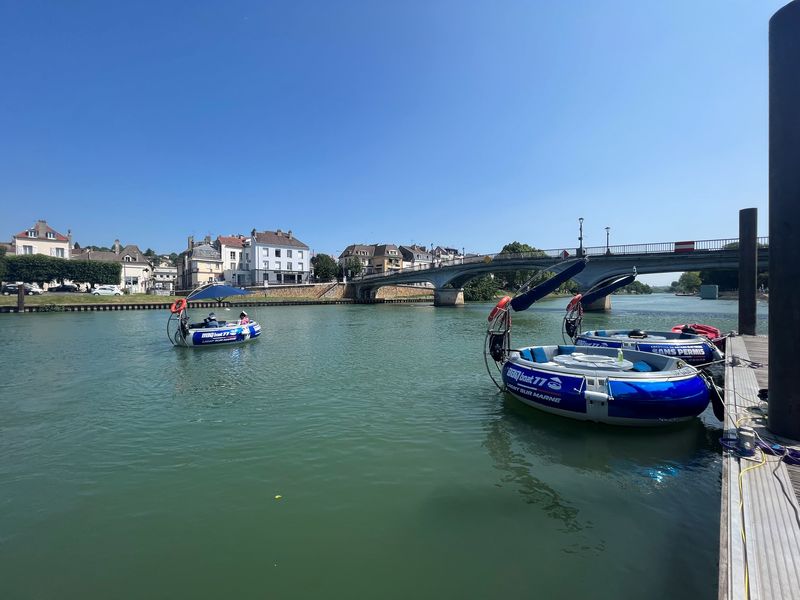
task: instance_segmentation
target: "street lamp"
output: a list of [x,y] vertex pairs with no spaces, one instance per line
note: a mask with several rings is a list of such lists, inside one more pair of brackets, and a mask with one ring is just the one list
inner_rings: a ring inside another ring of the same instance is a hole
[[609,239],[610,226],[606,226],[605,228],[606,234],[606,254],[610,254]]
[[583,254],[583,248],[582,241],[583,243],[582,229],[584,218],[580,216],[579,221],[579,251],[578,253],[582,258]]

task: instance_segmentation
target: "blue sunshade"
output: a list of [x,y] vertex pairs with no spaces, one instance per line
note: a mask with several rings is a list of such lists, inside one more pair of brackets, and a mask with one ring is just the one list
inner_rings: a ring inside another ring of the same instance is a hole
[[196,300],[212,298],[216,299],[220,299],[236,295],[249,295],[249,291],[222,284],[210,285],[190,294],[187,298],[189,300]]
[[580,259],[579,261],[553,276],[553,277],[522,294],[512,299],[511,306],[517,312],[525,310],[530,307],[533,303],[551,293],[560,285],[582,271],[586,265],[586,259]]

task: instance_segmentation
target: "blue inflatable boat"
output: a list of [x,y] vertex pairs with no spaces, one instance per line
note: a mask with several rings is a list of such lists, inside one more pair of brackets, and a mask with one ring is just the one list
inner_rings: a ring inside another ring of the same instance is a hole
[[709,339],[704,336],[688,333],[678,333],[669,331],[617,330],[595,330],[578,333],[574,339],[575,346],[585,347],[622,348],[654,353],[670,357],[677,357],[692,365],[707,365],[723,359],[722,353]]

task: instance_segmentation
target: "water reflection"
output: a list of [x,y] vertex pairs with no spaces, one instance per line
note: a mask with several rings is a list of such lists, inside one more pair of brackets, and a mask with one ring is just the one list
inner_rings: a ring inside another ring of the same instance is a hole
[[227,404],[252,391],[254,374],[259,372],[254,366],[254,362],[259,355],[259,350],[255,344],[242,344],[233,346],[224,346],[196,349],[178,347],[174,349],[173,397],[185,399],[188,403],[201,402],[207,406],[217,406],[221,404]]

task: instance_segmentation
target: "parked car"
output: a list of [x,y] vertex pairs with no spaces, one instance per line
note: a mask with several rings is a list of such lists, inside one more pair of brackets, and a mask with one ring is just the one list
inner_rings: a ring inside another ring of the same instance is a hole
[[[16,295],[18,292],[18,284],[14,283],[9,283],[3,285],[0,291],[3,295]],[[28,295],[35,294],[33,295],[42,294],[42,290],[38,286],[37,284],[31,284],[25,283],[23,285],[25,290],[25,294]]]
[[119,287],[115,285],[101,285],[90,292],[94,295],[122,295],[123,293]]
[[47,291],[57,293],[74,293],[79,291],[78,285],[72,284],[68,284],[66,283],[61,285],[49,288]]

